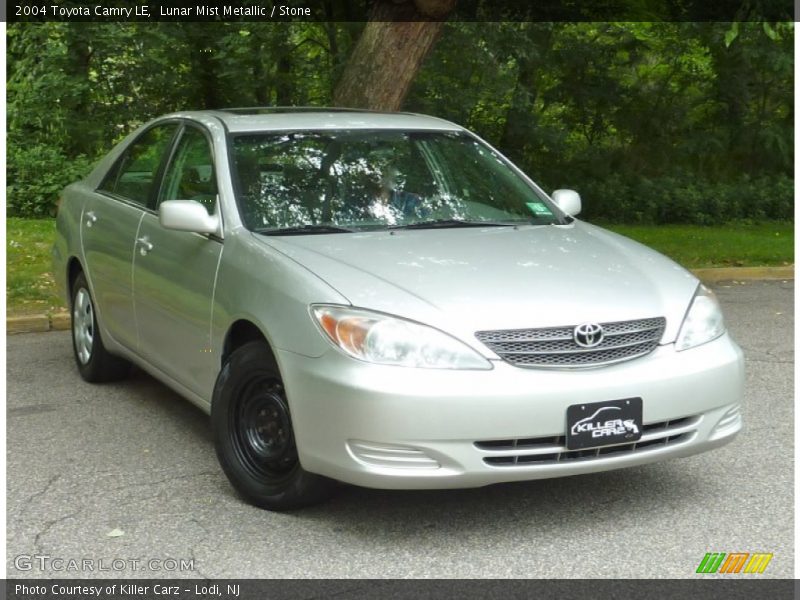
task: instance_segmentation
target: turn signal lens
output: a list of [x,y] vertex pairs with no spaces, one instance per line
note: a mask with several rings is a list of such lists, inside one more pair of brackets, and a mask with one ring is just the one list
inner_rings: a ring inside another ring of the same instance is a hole
[[720,306],[713,292],[704,286],[700,284],[685,317],[676,344],[676,349],[679,351],[695,347],[713,340],[721,336],[726,331]]

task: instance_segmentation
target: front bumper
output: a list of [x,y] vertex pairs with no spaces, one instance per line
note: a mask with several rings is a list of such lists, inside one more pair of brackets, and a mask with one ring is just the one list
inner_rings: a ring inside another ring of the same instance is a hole
[[[603,471],[700,453],[731,441],[743,425],[739,410],[743,392],[744,368],[742,351],[727,334],[714,341],[683,352],[675,352],[673,344],[662,346],[646,357],[602,368],[569,371],[524,369],[496,360],[491,371],[448,371],[371,365],[351,359],[334,349],[315,359],[279,350],[277,355],[289,400],[301,464],[306,470],[360,486],[393,489],[458,488]],[[533,438],[556,438],[565,434],[567,406],[574,404],[635,397],[643,398],[644,440],[652,443],[617,448],[618,452],[570,454],[554,439],[548,444],[509,448],[504,444],[479,448],[475,443],[493,440],[525,441]]]

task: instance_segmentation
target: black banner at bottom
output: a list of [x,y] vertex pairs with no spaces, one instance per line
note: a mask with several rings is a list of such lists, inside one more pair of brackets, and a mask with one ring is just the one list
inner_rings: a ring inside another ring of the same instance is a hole
[[795,581],[733,576],[726,578],[679,580],[357,580],[202,580],[26,579],[6,579],[6,598],[11,599],[83,600],[90,598],[105,600],[154,599],[203,600],[211,599],[234,600],[305,600],[334,597],[338,600],[369,598],[414,600],[440,598],[521,600],[531,598],[543,599],[580,598],[602,599],[634,597],[640,600],[700,597],[705,600],[765,597],[772,599],[794,598]]

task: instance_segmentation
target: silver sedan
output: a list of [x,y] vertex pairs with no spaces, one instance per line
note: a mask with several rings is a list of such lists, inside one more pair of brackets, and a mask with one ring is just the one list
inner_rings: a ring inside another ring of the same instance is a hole
[[393,489],[467,487],[601,471],[699,453],[729,442],[742,427],[743,355],[726,331],[717,300],[692,274],[649,248],[574,218],[582,209],[579,194],[567,189],[547,194],[485,141],[453,123],[427,116],[324,109],[245,109],[175,113],[147,123],[116,146],[85,179],[66,188],[61,197],[53,257],[56,277],[70,300],[75,361],[84,380],[98,382],[123,378],[134,363],[210,413],[217,455],[232,485],[252,504],[275,510],[294,508],[326,499],[338,482]]

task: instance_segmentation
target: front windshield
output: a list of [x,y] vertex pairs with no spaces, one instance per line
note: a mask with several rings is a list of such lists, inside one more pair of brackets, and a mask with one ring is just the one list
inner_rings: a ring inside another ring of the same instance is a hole
[[562,222],[557,210],[511,169],[505,161],[485,145],[465,133],[439,131],[433,132],[338,130],[235,135],[232,142],[232,168],[241,213],[246,226],[253,231],[272,231],[284,229],[316,229],[321,232],[380,229],[448,222],[509,223],[549,224]]

